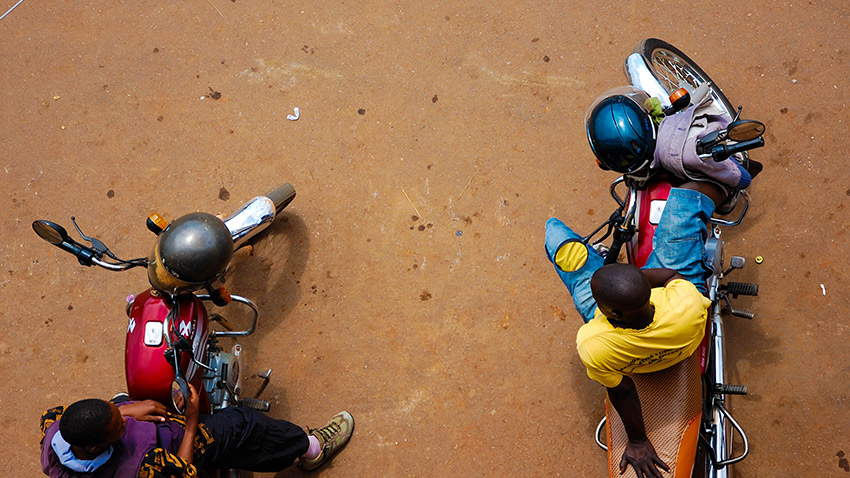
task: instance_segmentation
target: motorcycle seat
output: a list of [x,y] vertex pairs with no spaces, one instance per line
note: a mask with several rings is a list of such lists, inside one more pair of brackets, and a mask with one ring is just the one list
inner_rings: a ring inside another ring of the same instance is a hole
[[[639,396],[647,434],[658,455],[670,468],[670,473],[660,470],[664,478],[691,477],[696,455],[701,421],[703,392],[698,354],[694,353],[690,357],[671,367],[657,372],[631,375]],[[606,398],[607,435],[609,468],[609,477],[637,477],[634,469],[629,465],[625,474],[619,474],[619,463],[626,446],[628,438],[619,416]]]

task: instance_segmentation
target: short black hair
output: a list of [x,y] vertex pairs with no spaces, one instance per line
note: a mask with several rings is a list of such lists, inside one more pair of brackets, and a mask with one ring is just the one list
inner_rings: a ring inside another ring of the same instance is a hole
[[102,445],[107,439],[109,425],[113,418],[113,410],[108,402],[98,399],[85,399],[74,403],[67,407],[60,419],[60,431],[65,441],[74,446],[84,447]]
[[644,306],[650,299],[651,289],[643,273],[636,267],[629,264],[617,263],[604,266],[593,274],[591,283],[593,295],[597,302],[620,312],[626,312],[639,309]]

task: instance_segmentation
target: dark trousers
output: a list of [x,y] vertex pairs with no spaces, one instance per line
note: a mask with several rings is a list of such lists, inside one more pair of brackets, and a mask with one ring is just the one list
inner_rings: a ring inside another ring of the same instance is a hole
[[273,419],[258,411],[248,408],[230,407],[210,415],[202,415],[199,420],[210,432],[213,439],[202,451],[195,451],[195,465],[200,469],[237,469],[260,472],[276,472],[291,466],[297,458],[307,452],[309,445],[307,434],[301,427],[286,421]]

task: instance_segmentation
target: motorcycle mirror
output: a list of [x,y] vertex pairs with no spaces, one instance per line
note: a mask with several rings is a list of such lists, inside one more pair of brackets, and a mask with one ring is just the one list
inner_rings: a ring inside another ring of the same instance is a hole
[[37,220],[32,223],[33,230],[44,240],[54,245],[59,245],[69,240],[70,239],[66,230],[61,226],[52,222],[44,220]]
[[178,376],[172,381],[171,388],[172,403],[175,409],[178,413],[183,414],[186,409],[186,405],[189,395],[188,385],[185,379]]
[[759,137],[765,132],[765,125],[759,121],[751,120],[739,120],[730,124],[727,129],[727,137],[732,140],[738,142],[749,141]]

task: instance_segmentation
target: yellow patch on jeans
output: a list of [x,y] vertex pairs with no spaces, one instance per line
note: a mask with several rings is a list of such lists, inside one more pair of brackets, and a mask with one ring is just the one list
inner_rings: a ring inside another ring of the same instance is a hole
[[562,245],[555,254],[555,263],[563,272],[573,272],[584,266],[587,260],[588,252],[585,244],[579,241],[571,241]]

